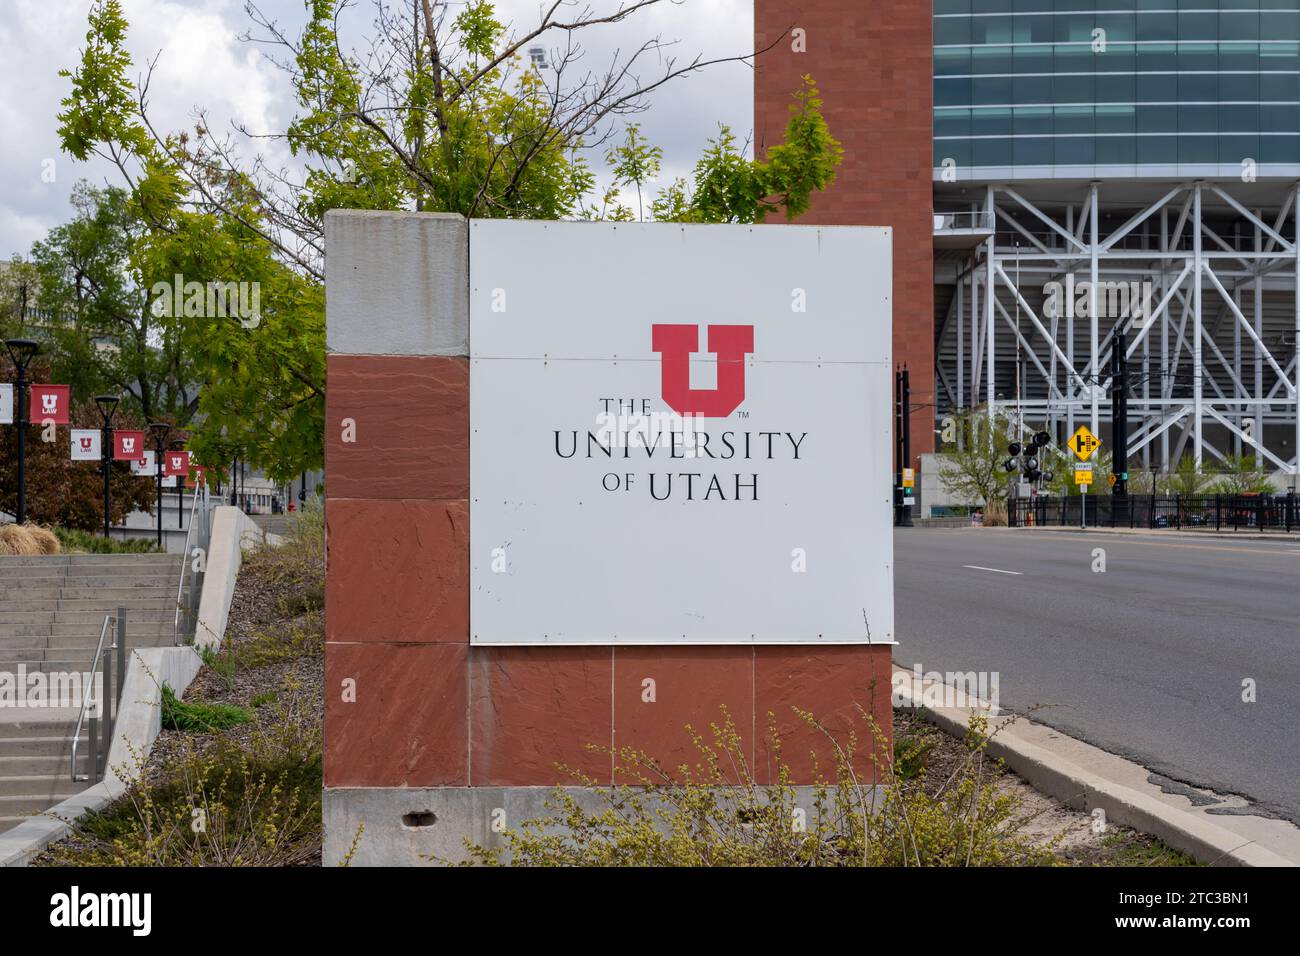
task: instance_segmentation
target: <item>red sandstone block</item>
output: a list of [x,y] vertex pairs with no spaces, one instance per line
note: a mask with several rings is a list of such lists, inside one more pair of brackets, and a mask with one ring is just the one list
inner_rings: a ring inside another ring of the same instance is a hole
[[[475,647],[470,650],[469,674],[471,706],[471,783],[476,786],[546,786],[577,783],[572,775],[556,766],[561,764],[605,786],[612,781],[612,649],[608,647]],[[588,749],[589,744],[604,750]]]
[[[617,647],[614,658],[614,741],[616,747],[643,751],[676,777],[679,765],[686,764],[693,769],[705,762],[685,726],[689,725],[710,745],[715,744],[710,724],[724,724],[723,706],[743,739],[743,759],[752,765],[754,750],[753,649],[749,647],[695,647]],[[738,782],[738,776],[728,771],[727,778]],[[621,776],[619,782],[631,782],[631,777]]]
[[[837,744],[847,752],[850,734],[856,734],[857,745],[852,764],[858,774],[868,781],[875,775],[871,760],[873,736],[863,711],[874,716],[887,740],[892,732],[892,710],[890,706],[891,645],[756,647],[755,670],[755,702],[759,732],[756,777],[761,783],[775,783],[781,762],[790,769],[795,784],[811,784],[821,778],[834,781]],[[798,716],[795,710],[811,713],[833,740]],[[769,728],[774,720],[781,747],[779,759],[773,749]]]
[[328,498],[326,505],[327,544],[326,623],[328,640],[339,642],[442,643],[469,643],[469,525],[467,501],[398,501]]
[[[468,746],[466,645],[326,644],[325,670],[324,778],[326,787],[411,787],[464,786],[468,784]],[[349,685],[355,690],[355,701],[344,699]]]
[[[469,471],[469,375],[467,358],[432,356],[374,356],[330,355],[327,359],[326,452],[327,494],[332,497],[429,499],[468,497]],[[355,441],[344,442],[345,419],[355,422]]]

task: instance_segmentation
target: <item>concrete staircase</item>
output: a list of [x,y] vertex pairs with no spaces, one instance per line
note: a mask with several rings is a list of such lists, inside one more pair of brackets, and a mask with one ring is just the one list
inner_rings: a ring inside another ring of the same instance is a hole
[[283,536],[287,535],[290,525],[290,521],[294,516],[289,514],[263,515],[250,515],[255,524],[266,533]]
[[[126,609],[127,648],[173,644],[177,585],[183,559],[182,555],[65,555],[34,557],[0,557],[0,673],[12,675],[86,673],[91,666],[105,615],[115,615],[119,606]],[[88,785],[70,780],[69,754],[80,701],[69,707],[0,707],[0,832],[7,830],[32,813],[43,811]],[[83,727],[77,762],[85,766],[87,728]]]

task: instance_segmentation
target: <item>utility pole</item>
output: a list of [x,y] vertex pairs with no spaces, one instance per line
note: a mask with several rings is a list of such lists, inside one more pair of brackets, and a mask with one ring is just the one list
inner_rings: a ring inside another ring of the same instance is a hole
[[1116,330],[1112,347],[1112,370],[1111,408],[1113,453],[1112,472],[1116,480],[1112,488],[1112,514],[1122,513],[1115,509],[1126,509],[1129,503],[1127,487],[1128,471],[1128,428],[1127,411],[1128,389],[1127,332],[1121,325]]
[[[26,373],[29,363],[41,348],[35,341],[23,339],[8,339],[5,344],[16,370],[16,409],[18,465],[18,487],[16,521],[21,525],[26,521],[26,436],[29,414]],[[25,318],[26,289],[24,284],[23,289],[24,316]]]
[[904,366],[895,373],[895,419],[894,438],[895,460],[894,511],[894,525],[898,527],[913,527],[910,503],[915,500],[908,495],[911,489],[904,486],[905,469],[910,468],[910,378],[908,369]]

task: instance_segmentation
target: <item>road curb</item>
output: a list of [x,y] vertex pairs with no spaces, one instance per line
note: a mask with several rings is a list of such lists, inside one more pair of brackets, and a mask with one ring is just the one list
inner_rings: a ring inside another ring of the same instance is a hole
[[[1014,736],[1008,723],[990,740],[987,750],[1032,786],[1072,808],[1088,812],[1101,807],[1107,820],[1155,836],[1174,849],[1185,852],[1206,865],[1259,867],[1266,866],[1289,867],[1297,864],[1202,817],[1170,805],[1096,773],[1051,750]],[[953,708],[924,709],[923,716],[944,731],[961,739],[966,735],[968,719],[974,708],[957,707]],[[911,672],[895,666],[894,675],[904,674],[908,680],[894,683],[895,705],[915,707]],[[1054,730],[1057,737],[1069,740],[1068,736]],[[1017,722],[1030,723],[1027,718],[1017,718]]]
[[1274,541],[1281,543],[1295,543],[1300,541],[1300,531],[1289,533],[1280,530],[1271,533],[1218,531],[1197,531],[1168,529],[1090,527],[1084,528],[1069,526],[1040,526],[1020,527],[1008,529],[1019,532],[1050,532],[1055,533],[1133,535],[1143,535],[1169,538],[1175,540],[1193,540],[1197,538]]

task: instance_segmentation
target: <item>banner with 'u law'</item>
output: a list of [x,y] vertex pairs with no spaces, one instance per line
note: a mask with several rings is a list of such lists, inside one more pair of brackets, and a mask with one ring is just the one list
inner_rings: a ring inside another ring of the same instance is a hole
[[97,461],[101,460],[102,438],[100,430],[86,429],[74,429],[71,433],[71,460],[78,461]]
[[191,455],[188,451],[170,451],[165,454],[163,471],[164,477],[172,477],[188,475]]
[[28,410],[28,420],[34,423],[43,424],[67,425],[69,421],[70,385],[30,385],[30,404]]
[[157,472],[155,451],[149,450],[145,450],[140,458],[134,459],[130,461],[131,472],[133,476],[155,477]]
[[134,461],[142,459],[145,453],[145,440],[143,431],[121,430],[116,430],[113,435],[114,446],[113,453],[114,460],[121,461]]
[[11,384],[0,384],[0,424],[12,424],[14,420],[14,386]]

